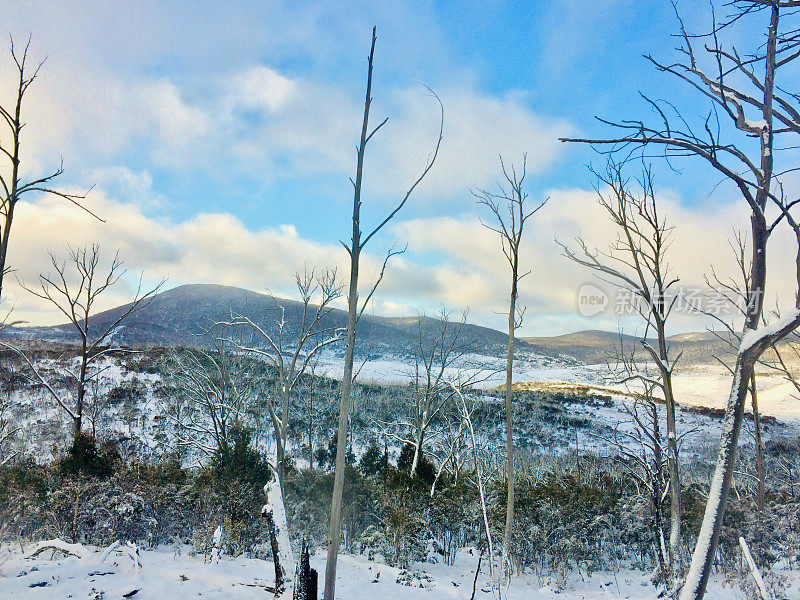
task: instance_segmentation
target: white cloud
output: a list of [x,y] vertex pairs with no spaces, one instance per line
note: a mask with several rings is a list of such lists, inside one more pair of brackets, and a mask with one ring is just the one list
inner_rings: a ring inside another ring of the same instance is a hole
[[[75,247],[97,241],[109,258],[117,249],[129,270],[128,277],[98,302],[98,309],[105,309],[128,301],[141,271],[145,281],[152,284],[166,277],[170,286],[186,283],[213,283],[237,286],[284,295],[294,294],[294,273],[306,265],[322,268],[336,268],[340,277],[346,277],[348,270],[347,254],[338,244],[323,244],[301,237],[293,225],[284,225],[253,232],[232,214],[201,214],[182,223],[148,217],[137,205],[116,202],[101,190],[93,190],[85,205],[106,221],[102,222],[58,198],[45,196],[34,203],[19,203],[12,238],[9,263],[18,278],[29,286],[36,284],[38,275],[52,272],[48,250],[61,260],[65,257],[68,245]],[[375,299],[379,308],[384,301],[388,310],[392,305],[387,296],[393,291],[404,290],[405,296],[416,302],[420,293],[416,288],[421,287],[424,296],[429,273],[437,272],[431,268],[420,268],[397,260],[392,263],[384,285]],[[34,323],[57,323],[62,319],[52,307],[34,298],[17,285],[14,277],[7,277],[4,283],[7,302],[15,306],[14,317]],[[376,277],[383,258],[365,253],[362,257],[362,288],[367,288]],[[434,286],[429,292],[436,295],[441,287]]]
[[[605,248],[616,239],[617,233],[591,190],[560,189],[549,191],[550,201],[529,223],[525,233],[521,257],[521,269],[533,271],[520,284],[520,300],[528,309],[522,335],[545,335],[577,329],[616,329],[619,320],[613,313],[613,286],[603,282],[598,284],[612,296],[611,310],[592,319],[580,317],[577,310],[577,292],[584,283],[599,283],[591,272],[563,257],[553,237],[574,247],[574,237],[580,233],[590,247]],[[448,300],[455,305],[470,305],[472,318],[502,329],[504,318],[499,314],[506,310],[510,268],[501,252],[498,236],[481,225],[475,215],[458,217],[421,218],[399,223],[395,228],[396,237],[408,241],[410,251],[417,261],[439,257],[446,266],[437,272]],[[747,215],[738,202],[729,202],[701,208],[688,208],[672,193],[665,191],[660,195],[659,208],[674,227],[668,261],[673,273],[680,278],[680,285],[690,288],[703,287],[703,274],[710,273],[712,264],[720,277],[735,277],[736,266],[728,243],[735,229],[747,232]],[[785,274],[794,272],[795,245],[790,232],[784,228],[776,232],[770,242],[767,305],[772,307],[778,298],[784,306],[794,303],[794,278]],[[675,315],[672,325],[676,331],[703,329],[712,323],[708,318],[684,312]],[[637,319],[626,319],[627,328],[636,325]]]
[[[306,239],[290,224],[253,231],[232,214],[207,213],[179,222],[149,216],[135,204],[118,202],[100,189],[89,195],[88,206],[107,220],[105,224],[57,198],[41,198],[37,202],[20,204],[11,247],[10,264],[29,285],[49,269],[48,249],[63,257],[66,246],[98,240],[108,255],[118,248],[130,272],[124,283],[103,299],[102,309],[127,301],[141,271],[148,283],[167,277],[171,286],[186,283],[218,283],[288,295],[293,294],[293,273],[304,265],[337,268],[341,278],[348,275],[347,255],[340,246]],[[393,258],[371,310],[379,314],[397,315],[436,310],[443,303],[455,309],[469,308],[471,321],[503,329],[508,292],[509,267],[500,251],[498,236],[481,225],[474,214],[453,217],[421,218],[398,222],[391,230],[398,239],[408,243],[409,253]],[[569,243],[579,232],[590,245],[605,246],[616,234],[590,190],[551,190],[548,205],[528,224],[522,254],[522,268],[533,272],[521,282],[520,299],[529,308],[521,335],[544,335],[585,328],[616,329],[616,315],[607,312],[592,319],[580,317],[577,310],[577,291],[584,283],[595,283],[611,294],[614,288],[561,256],[552,236]],[[721,276],[733,275],[735,268],[727,242],[733,228],[747,226],[746,214],[735,204],[720,204],[702,209],[688,208],[667,191],[660,198],[660,208],[675,228],[670,263],[685,286],[699,285],[713,263]],[[780,230],[771,241],[768,304],[772,306],[776,297],[793,302],[794,242],[789,232]],[[8,278],[8,299],[15,304],[15,317],[39,323],[60,321],[56,313],[18,288],[12,278]],[[361,289],[367,290],[380,268],[382,256],[370,253],[363,255]],[[676,315],[675,330],[695,330],[703,327],[706,321],[690,315]]]
[[[27,95],[24,112],[27,125],[23,142],[23,171],[33,176],[55,167],[57,158],[63,155],[69,176],[78,174],[81,181],[88,181],[90,171],[118,164],[168,170],[187,178],[200,172],[228,185],[244,174],[270,183],[277,178],[300,181],[299,190],[309,186],[308,176],[339,176],[344,183],[352,173],[363,108],[361,86],[303,76],[290,76],[267,64],[234,65],[224,74],[215,73],[181,82],[173,76],[154,77],[131,72],[115,72],[90,62],[74,64],[66,57],[47,63]],[[556,138],[573,130],[566,122],[544,118],[530,109],[523,94],[488,95],[467,82],[457,86],[445,85],[438,92],[445,105],[445,133],[438,163],[420,189],[425,199],[462,197],[470,187],[488,185],[494,179],[498,153],[516,158],[528,151],[530,171],[541,172],[561,156]],[[424,166],[438,131],[439,107],[422,86],[394,86],[376,80],[371,122],[375,125],[388,115],[389,123],[374,139],[369,150],[366,187],[379,198],[392,198],[402,193]],[[7,102],[13,88],[7,56],[1,56],[0,97]]]

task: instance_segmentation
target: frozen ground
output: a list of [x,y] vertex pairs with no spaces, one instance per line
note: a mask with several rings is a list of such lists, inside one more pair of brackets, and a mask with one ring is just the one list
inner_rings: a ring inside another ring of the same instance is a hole
[[[25,554],[17,547],[0,549],[0,599],[61,600],[68,598],[99,600],[120,600],[134,590],[139,590],[129,597],[139,600],[182,600],[200,598],[205,600],[262,599],[273,596],[264,587],[273,585],[272,564],[263,560],[225,557],[214,563],[205,562],[203,557],[177,553],[171,548],[140,552],[141,568],[137,573],[128,557],[112,556],[102,565],[96,564],[96,555],[81,560],[73,557],[51,559],[50,551],[32,559],[24,557],[35,547],[25,548]],[[470,598],[478,553],[465,550],[460,552],[454,566],[439,564],[416,564],[407,572],[356,556],[344,555],[340,557],[338,567],[337,597],[376,600],[403,600],[413,598],[458,600]],[[524,574],[514,579],[504,598],[520,600],[656,599],[659,593],[649,582],[649,574],[623,569],[618,572],[570,573],[562,588],[534,574]],[[747,597],[737,584],[713,578],[707,596],[709,600],[739,600]],[[795,599],[800,591],[800,571],[781,571],[788,581],[785,597]],[[487,575],[482,569],[474,598],[481,600],[495,597],[490,589]],[[321,575],[324,571],[324,557],[319,552],[312,559],[312,565]]]
[[[560,382],[584,385],[596,385],[613,390],[625,391],[622,386],[614,385],[609,377],[607,364],[583,365],[562,364],[554,360],[537,357],[532,359],[515,360],[514,382]],[[686,371],[678,372],[673,375],[673,385],[678,403],[688,406],[714,408],[724,408],[727,403],[731,380],[730,374],[720,365],[697,365]],[[764,415],[793,420],[800,419],[800,400],[794,387],[781,376],[762,372],[757,378],[759,408]],[[469,355],[459,368],[448,369],[448,376],[476,377],[480,382],[477,387],[491,388],[505,383],[505,359],[481,355]],[[359,373],[359,381],[370,381],[378,383],[407,383],[412,377],[411,366],[398,357],[380,357],[364,363]],[[325,356],[317,372],[339,380],[342,375],[341,359]]]

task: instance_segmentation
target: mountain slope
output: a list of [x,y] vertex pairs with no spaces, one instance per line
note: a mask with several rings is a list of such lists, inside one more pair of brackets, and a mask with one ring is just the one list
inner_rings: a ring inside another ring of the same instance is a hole
[[[129,317],[113,332],[113,344],[132,346],[208,346],[211,340],[206,334],[215,323],[231,319],[231,315],[245,315],[271,333],[275,333],[280,315],[279,307],[283,307],[288,345],[295,336],[302,318],[302,304],[296,301],[278,298],[239,288],[212,284],[193,284],[179,286],[160,293],[146,306]],[[603,364],[613,356],[622,341],[627,353],[634,351],[637,359],[646,359],[646,354],[639,337],[598,330],[589,330],[551,337],[525,337],[517,339],[518,358],[547,357],[561,363]],[[420,322],[427,347],[439,331],[435,319],[424,317],[384,317],[364,314],[359,322],[357,350],[360,356],[385,354],[408,355],[418,342]],[[709,332],[677,334],[669,339],[672,357],[683,353],[678,368],[689,368],[694,365],[715,363],[713,356],[725,357],[731,353],[725,343]],[[462,328],[461,341],[467,351],[497,357],[506,354],[507,334],[493,329],[468,323]],[[6,330],[3,334],[32,339],[66,342],[78,340],[70,325],[49,327],[23,327]],[[98,314],[89,321],[92,330],[104,329],[114,323],[126,306],[121,306]],[[329,312],[322,324],[323,328],[344,329],[347,323],[346,311],[335,309]],[[333,350],[343,350],[341,343]]]
[[[180,346],[193,347],[209,345],[210,339],[206,333],[218,322],[230,320],[232,315],[246,316],[271,333],[276,333],[282,306],[284,313],[286,338],[289,342],[294,339],[302,321],[302,303],[229,286],[206,284],[192,284],[181,286],[159,293],[145,306],[128,317],[113,333],[113,343],[130,346]],[[359,348],[361,354],[387,352],[402,353],[411,351],[418,338],[420,317],[404,318],[381,317],[364,314],[358,324]],[[462,341],[470,351],[489,354],[502,352],[507,342],[507,335],[489,328],[467,324],[462,329]],[[12,335],[58,341],[70,341],[78,339],[69,324],[50,327],[35,327],[15,328]],[[90,329],[97,331],[109,327],[129,305],[124,305],[98,314],[90,319]],[[327,329],[344,329],[347,324],[347,312],[333,308],[320,325]],[[430,339],[437,333],[434,319],[422,317],[424,335]]]

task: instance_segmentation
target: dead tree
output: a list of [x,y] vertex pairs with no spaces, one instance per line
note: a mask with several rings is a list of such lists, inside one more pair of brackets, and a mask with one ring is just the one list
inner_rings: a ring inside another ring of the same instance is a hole
[[320,380],[317,374],[318,363],[319,359],[315,358],[309,364],[307,368],[308,377],[301,382],[301,387],[298,393],[301,400],[298,410],[298,420],[304,422],[306,431],[308,450],[308,460],[309,468],[314,469],[315,453],[314,441],[316,437],[318,426],[317,416],[320,410],[320,408],[315,400],[324,398],[324,394],[320,390]]
[[436,488],[443,473],[447,472],[452,476],[453,482],[457,483],[466,459],[467,444],[465,423],[461,413],[461,408],[452,403],[441,412],[441,435],[432,453],[438,466],[430,491],[430,497],[434,496]]
[[[750,272],[747,239],[738,231],[730,245],[733,251],[736,264],[736,276],[722,277],[712,266],[710,275],[704,275],[705,282],[732,315],[727,319],[711,310],[702,311],[722,326],[721,330],[711,332],[726,345],[725,349],[729,356],[737,354],[742,340],[742,332],[741,321],[747,318],[747,302],[751,292]],[[755,368],[748,383],[753,419],[753,433],[755,448],[757,491],[757,504],[759,515],[763,515],[765,500],[765,483],[764,448],[761,431],[761,419],[758,403]],[[714,357],[733,377],[734,372],[729,360],[722,357]],[[758,363],[781,370],[773,361],[768,359],[765,353]],[[778,364],[784,364],[778,346],[773,344],[773,352],[778,358]],[[762,326],[767,324],[766,313],[762,312]]]
[[202,456],[209,457],[225,452],[230,446],[232,429],[245,423],[254,406],[258,384],[257,365],[254,359],[241,353],[230,339],[231,335],[226,327],[216,326],[206,333],[212,348],[204,349],[174,350],[167,361],[167,371],[169,379],[175,386],[177,392],[168,398],[165,414],[172,429],[170,438],[175,440],[180,449],[189,449]]
[[458,401],[461,416],[465,428],[469,433],[476,477],[475,485],[478,489],[483,523],[489,557],[490,584],[499,597],[500,583],[495,578],[494,567],[495,557],[487,504],[482,468],[478,454],[478,445],[472,419],[473,408],[469,407],[462,389],[458,386],[450,384],[450,389]]
[[7,263],[9,245],[16,206],[23,197],[33,193],[51,194],[62,198],[95,216],[81,203],[87,195],[69,193],[52,188],[53,182],[64,172],[63,163],[54,171],[46,175],[28,180],[23,179],[21,145],[23,130],[26,124],[23,119],[23,107],[26,93],[37,77],[44,63],[44,59],[31,69],[28,55],[30,44],[30,37],[20,55],[12,39],[10,45],[10,54],[15,66],[15,93],[13,102],[6,106],[0,105],[1,128],[5,130],[0,136],[0,160],[6,162],[0,169],[0,240],[0,300],[3,296],[3,277],[11,270]]
[[[726,4],[734,13],[721,23],[713,20],[710,34],[690,35],[680,20],[681,37],[680,59],[673,63],[662,63],[649,56],[648,60],[660,71],[678,78],[712,105],[708,115],[696,128],[669,103],[645,98],[662,122],[652,125],[640,120],[603,121],[622,133],[606,138],[570,138],[563,141],[587,143],[627,153],[658,147],[669,161],[684,156],[700,160],[712,168],[737,190],[750,210],[750,295],[721,435],[716,465],[698,540],[687,577],[680,596],[681,600],[699,600],[704,596],[713,563],[732,479],[739,436],[748,390],[755,364],[765,350],[796,329],[800,321],[800,311],[796,308],[770,326],[760,330],[767,270],[767,243],[772,233],[797,200],[782,208],[773,221],[766,210],[777,205],[777,191],[784,167],[776,163],[775,136],[788,137],[800,133],[800,97],[782,87],[778,76],[800,56],[800,37],[795,23],[798,0],[742,0]],[[764,40],[758,38],[746,53],[721,39],[737,25],[762,28]],[[699,55],[695,44],[704,44]],[[794,146],[790,139],[784,146]]]
[[[413,365],[407,372],[410,382],[410,406],[406,420],[388,423],[373,420],[387,436],[402,444],[415,447],[409,474],[414,477],[424,454],[428,453],[438,458],[440,466],[436,480],[452,460],[458,461],[458,438],[463,438],[460,410],[457,419],[453,419],[454,399],[453,386],[465,390],[493,376],[497,371],[484,368],[466,357],[472,345],[461,334],[466,323],[467,311],[463,312],[459,321],[451,321],[448,309],[444,306],[436,318],[421,316],[417,318]],[[408,430],[409,436],[397,435],[388,431],[391,426],[398,426]],[[426,441],[435,446],[443,446],[442,451],[424,450]],[[435,488],[435,481],[431,493]]]
[[[651,170],[645,167],[636,193],[624,175],[622,165],[609,161],[605,172],[598,175],[597,195],[599,203],[617,230],[617,239],[604,250],[590,248],[582,238],[577,237],[578,251],[561,244],[565,256],[572,261],[593,271],[600,277],[624,290],[629,297],[630,309],[639,314],[645,323],[641,344],[658,369],[658,376],[653,381],[665,400],[666,414],[667,452],[671,506],[669,545],[669,569],[674,575],[676,562],[679,558],[681,514],[679,464],[676,424],[676,405],[672,383],[672,374],[679,357],[673,360],[670,354],[666,330],[669,317],[679,296],[670,294],[678,279],[671,272],[667,254],[672,230],[658,209]],[[655,333],[656,348],[649,339],[650,333]]]
[[304,539],[301,546],[300,560],[298,564],[295,577],[296,583],[294,591],[293,600],[317,600],[318,575],[316,570],[310,567],[310,557],[309,548],[307,543]]
[[295,583],[292,579],[295,569],[294,560],[290,542],[286,513],[283,498],[282,486],[277,471],[273,471],[273,477],[264,487],[266,503],[262,508],[261,514],[266,520],[270,540],[275,572],[275,587],[274,598],[294,598],[294,587]]
[[388,259],[397,252],[390,250],[375,283],[360,306],[358,294],[359,274],[361,252],[371,239],[385,227],[400,211],[434,165],[441,144],[444,119],[444,109],[438,97],[428,88],[440,106],[441,118],[437,141],[421,173],[414,181],[400,200],[382,221],[370,231],[362,233],[360,212],[362,203],[361,196],[366,147],[369,142],[388,120],[384,120],[374,128],[370,128],[369,115],[372,98],[372,82],[373,64],[376,35],[373,27],[371,47],[369,57],[365,101],[361,133],[357,153],[356,176],[351,181],[354,191],[352,224],[352,237],[349,245],[343,242],[350,259],[350,271],[348,291],[348,318],[344,370],[342,382],[338,424],[337,447],[330,522],[327,542],[328,546],[324,590],[324,600],[334,600],[335,594],[336,569],[341,531],[342,504],[349,421],[352,399],[353,369],[358,318],[371,299],[384,275]]
[[275,412],[271,399],[267,400],[277,448],[276,464],[280,482],[284,481],[288,432],[290,419],[291,399],[310,364],[324,348],[342,339],[342,331],[328,324],[327,318],[332,309],[332,303],[341,296],[342,287],[338,284],[335,271],[331,270],[317,276],[313,270],[295,274],[296,285],[301,301],[300,321],[296,331],[291,331],[291,324],[286,321],[286,305],[279,299],[275,299],[279,316],[274,330],[265,324],[260,324],[243,315],[236,315],[225,326],[248,330],[252,335],[249,343],[235,342],[239,350],[261,358],[276,369],[277,377],[276,386],[281,408],[280,416]]
[[[413,445],[415,450],[411,468],[411,477],[415,476],[424,452],[424,445],[427,440],[438,447],[442,441],[448,449],[444,454],[439,453],[440,463],[439,476],[450,460],[458,459],[453,453],[458,445],[451,435],[454,423],[448,419],[452,414],[454,396],[453,387],[465,390],[495,375],[497,371],[488,369],[468,359],[467,355],[474,345],[462,335],[468,314],[465,309],[458,321],[450,320],[450,311],[443,306],[436,318],[418,317],[413,367],[409,372],[412,395],[410,422],[405,424],[413,435],[408,439],[395,438],[400,442]],[[434,429],[431,425],[441,420],[443,427]],[[461,429],[460,425],[454,429]]]
[[95,329],[94,313],[96,301],[120,280],[125,270],[117,252],[108,268],[103,270],[100,264],[102,255],[98,244],[69,250],[69,259],[60,262],[53,253],[49,254],[55,274],[40,275],[38,288],[23,286],[31,294],[50,303],[67,319],[67,323],[79,338],[78,371],[69,371],[70,376],[76,383],[74,399],[71,403],[48,382],[27,355],[14,346],[6,342],[0,342],[1,345],[12,350],[21,356],[33,373],[34,377],[46,388],[51,397],[67,414],[73,422],[73,435],[76,440],[81,435],[88,383],[102,371],[97,367],[100,360],[119,349],[109,345],[112,334],[128,317],[145,307],[159,290],[163,282],[148,291],[143,291],[141,277],[132,301],[116,310],[108,322]]
[[531,209],[524,186],[526,174],[526,155],[523,155],[522,171],[518,174],[513,164],[508,170],[500,156],[501,171],[506,182],[498,184],[498,191],[478,190],[472,192],[479,204],[488,207],[493,216],[493,224],[482,223],[486,227],[500,236],[502,251],[508,262],[511,270],[511,279],[508,316],[508,342],[506,362],[505,401],[506,427],[506,469],[507,491],[506,519],[502,554],[503,570],[506,576],[511,577],[511,548],[513,535],[515,499],[513,427],[513,369],[515,332],[521,325],[524,312],[518,305],[518,288],[520,280],[531,272],[520,273],[520,250],[525,223],[546,204],[546,199]]
[[623,408],[630,418],[631,429],[622,429],[617,425],[612,436],[596,436],[608,443],[617,450],[624,467],[647,493],[654,516],[654,541],[659,564],[659,578],[667,585],[674,585],[673,550],[667,545],[664,535],[665,518],[663,504],[670,490],[669,477],[669,462],[664,450],[671,440],[668,434],[666,444],[662,435],[661,418],[658,412],[656,391],[663,393],[660,365],[653,370],[651,363],[640,359],[634,346],[626,346],[621,334],[616,352],[607,363],[616,384],[625,386],[629,391],[633,401],[623,403]]
[[414,361],[414,371],[412,375],[413,403],[414,412],[413,417],[415,450],[411,468],[411,476],[415,475],[423,450],[426,435],[431,424],[443,409],[450,395],[446,391],[444,383],[447,370],[455,366],[463,356],[464,351],[461,333],[466,320],[466,312],[462,314],[461,320],[456,323],[451,323],[447,309],[443,308],[434,325],[436,329],[431,337],[427,331],[428,323],[423,316],[419,318]]

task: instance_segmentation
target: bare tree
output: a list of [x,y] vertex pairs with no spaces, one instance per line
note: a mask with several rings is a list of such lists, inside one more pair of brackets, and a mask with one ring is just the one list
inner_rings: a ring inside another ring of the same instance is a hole
[[298,420],[304,423],[307,442],[309,467],[313,470],[315,461],[314,444],[318,430],[318,416],[320,409],[316,401],[325,397],[320,389],[320,377],[317,371],[319,364],[319,354],[317,357],[311,360],[306,368],[307,376],[301,380],[298,394],[300,401],[296,408]]
[[79,195],[56,190],[52,187],[53,181],[64,172],[63,163],[54,171],[46,175],[25,181],[22,176],[22,166],[21,143],[23,129],[26,125],[23,119],[23,105],[26,93],[37,77],[44,63],[44,59],[31,69],[28,55],[30,44],[30,37],[20,55],[12,39],[10,45],[10,54],[15,66],[15,93],[13,102],[7,106],[0,105],[1,126],[6,132],[0,139],[0,160],[7,162],[0,169],[0,264],[0,299],[2,298],[4,277],[10,270],[7,260],[10,237],[17,204],[24,196],[36,192],[50,194],[61,197],[93,215],[82,203],[86,194]]
[[[469,406],[461,388],[453,384],[449,384],[450,389],[458,400],[463,426],[469,433],[476,477],[475,484],[478,490],[484,529],[489,557],[490,582],[499,597],[499,582],[495,580],[494,568],[495,556],[488,511],[482,466],[478,453],[478,445],[472,419],[473,410]],[[476,572],[476,581],[478,573]]]
[[286,305],[279,299],[275,299],[279,315],[275,332],[265,325],[256,323],[246,316],[236,315],[226,326],[247,328],[252,335],[249,343],[236,343],[240,350],[259,357],[275,368],[277,375],[276,386],[281,408],[280,417],[275,411],[272,402],[267,401],[275,436],[277,451],[277,471],[282,486],[285,476],[285,463],[292,396],[310,364],[324,348],[342,339],[342,331],[326,322],[332,308],[332,303],[341,296],[342,286],[337,282],[335,270],[328,270],[316,276],[314,269],[296,273],[295,278],[297,288],[301,301],[300,321],[297,330],[293,332],[286,318]]
[[440,419],[441,423],[441,434],[438,442],[431,452],[438,464],[437,472],[431,485],[430,496],[433,497],[442,473],[447,472],[453,477],[453,481],[457,482],[463,468],[467,453],[466,425],[461,413],[461,407],[452,402],[441,413]]
[[461,334],[467,315],[466,310],[458,322],[451,322],[447,309],[443,307],[438,317],[431,321],[421,315],[417,320],[417,336],[414,355],[414,370],[411,374],[412,400],[412,429],[414,433],[412,438],[415,449],[410,475],[415,476],[429,428],[445,408],[452,397],[452,392],[448,389],[446,376],[449,370],[456,367],[463,358],[466,350]]
[[[406,421],[386,423],[374,420],[387,436],[405,445],[414,446],[414,453],[410,469],[410,476],[415,477],[420,462],[426,453],[438,457],[440,465],[436,480],[450,461],[458,460],[461,448],[457,439],[463,440],[463,423],[459,409],[457,419],[453,420],[454,398],[453,386],[464,391],[497,373],[467,358],[471,345],[462,335],[468,312],[464,311],[459,321],[451,321],[449,309],[443,306],[437,317],[433,318],[420,315],[416,320],[416,338],[413,351],[413,364],[407,372],[410,382],[410,401]],[[407,436],[395,434],[389,431],[390,426],[399,426],[409,432]],[[426,441],[433,445],[434,449],[425,449]],[[445,448],[435,449],[443,443]]]
[[385,119],[374,128],[370,129],[369,116],[372,99],[372,78],[376,33],[373,27],[371,47],[368,62],[368,70],[362,127],[357,153],[356,177],[350,180],[354,189],[352,238],[349,245],[342,242],[350,257],[350,271],[348,291],[348,318],[345,357],[339,413],[334,483],[329,531],[324,591],[324,600],[334,600],[337,561],[341,532],[341,519],[349,420],[352,399],[353,369],[357,321],[382,280],[389,258],[398,252],[390,250],[377,279],[360,307],[358,294],[359,272],[361,252],[371,239],[385,227],[399,212],[434,165],[441,144],[444,120],[444,109],[438,97],[428,88],[440,106],[441,118],[437,141],[421,173],[414,181],[400,200],[382,221],[370,231],[362,233],[360,212],[362,203],[361,196],[366,147],[369,142],[389,119]]
[[[669,349],[666,330],[669,317],[679,296],[671,295],[671,289],[679,280],[672,273],[667,257],[672,228],[658,209],[651,170],[645,167],[636,193],[624,175],[622,165],[609,161],[605,173],[598,174],[597,199],[617,230],[617,239],[604,250],[590,248],[582,238],[577,237],[578,251],[561,244],[565,256],[572,261],[593,271],[601,278],[623,289],[630,296],[631,308],[641,316],[645,325],[640,343],[659,370],[656,379],[632,369],[628,376],[643,383],[646,390],[652,385],[658,388],[665,401],[666,411],[667,454],[671,505],[669,545],[669,567],[673,575],[679,558],[681,514],[679,464],[676,424],[676,405],[672,383],[672,374],[679,357],[673,361]],[[656,347],[652,346],[649,336],[655,334]]]
[[74,400],[66,399],[47,381],[28,356],[11,344],[0,341],[0,345],[14,351],[22,357],[32,371],[34,376],[47,390],[52,398],[67,414],[73,422],[73,435],[76,440],[82,431],[88,384],[102,372],[99,362],[111,353],[119,350],[109,345],[113,333],[128,317],[146,306],[158,291],[163,282],[143,293],[141,277],[132,302],[116,310],[110,320],[95,331],[93,318],[96,301],[121,279],[125,270],[117,252],[106,271],[101,268],[101,254],[98,244],[70,250],[68,260],[60,262],[52,252],[50,256],[55,274],[39,276],[39,289],[22,285],[31,294],[52,304],[66,319],[79,338],[78,371],[69,371],[70,376],[76,383]]
[[[633,400],[622,405],[629,418],[630,429],[615,428],[612,436],[596,436],[614,446],[622,458],[623,466],[647,492],[654,516],[655,546],[659,564],[659,574],[667,585],[675,585],[675,570],[673,565],[677,549],[667,545],[664,535],[664,514],[663,503],[670,490],[668,460],[664,451],[665,444],[662,435],[661,418],[658,411],[656,390],[663,394],[663,384],[660,365],[656,363],[655,373],[649,361],[642,361],[637,355],[636,348],[625,344],[621,334],[619,344],[614,356],[609,360],[608,364],[617,384],[623,385],[628,389]],[[667,435],[667,447],[672,438]]]
[[168,372],[177,392],[169,397],[166,413],[168,421],[173,427],[173,435],[179,447],[188,449],[201,456],[208,457],[225,451],[231,443],[231,429],[246,422],[256,398],[260,373],[257,373],[257,364],[252,358],[241,353],[230,339],[230,333],[226,327],[216,325],[207,334],[211,344],[211,349],[174,350],[168,358]]
[[506,367],[505,398],[506,430],[506,465],[507,495],[506,518],[502,556],[504,573],[509,578],[511,574],[511,550],[514,521],[515,498],[513,427],[513,369],[515,334],[516,329],[521,326],[524,310],[517,305],[519,281],[531,272],[520,273],[520,250],[525,223],[546,204],[547,199],[537,204],[531,209],[524,186],[526,174],[526,155],[523,155],[522,171],[518,174],[513,164],[508,170],[500,156],[500,163],[505,183],[498,183],[498,192],[483,190],[472,191],[478,203],[489,208],[494,218],[494,224],[482,223],[486,227],[500,236],[502,249],[511,269],[511,280],[508,317],[508,341]]
[[[710,33],[700,36],[688,34],[681,20],[680,60],[670,64],[646,57],[658,70],[679,78],[711,104],[711,111],[697,129],[671,104],[644,98],[662,121],[655,126],[640,120],[603,121],[623,132],[616,137],[569,139],[563,140],[611,147],[611,151],[631,152],[658,146],[668,160],[686,156],[702,160],[736,188],[750,210],[751,240],[750,280],[751,286],[741,344],[738,349],[731,390],[726,410],[714,473],[698,540],[687,577],[680,596],[682,600],[698,600],[704,596],[713,563],[732,479],[740,430],[749,386],[756,362],[766,349],[793,331],[800,323],[800,311],[796,308],[774,324],[760,330],[767,271],[767,243],[774,230],[797,201],[780,206],[780,215],[772,222],[766,209],[777,204],[780,177],[795,166],[776,167],[775,137],[800,133],[800,97],[782,88],[776,77],[800,56],[800,37],[792,20],[800,3],[796,0],[741,0],[726,4],[734,13],[721,23],[713,20]],[[722,37],[741,21],[752,32],[757,26],[765,30],[764,40],[759,38],[747,53],[722,42]],[[700,39],[704,52],[698,54],[694,48]],[[726,141],[729,136],[739,137],[737,141]]]

